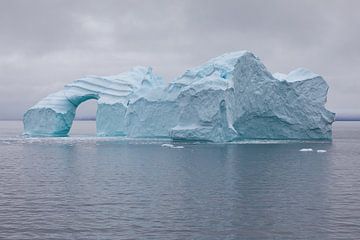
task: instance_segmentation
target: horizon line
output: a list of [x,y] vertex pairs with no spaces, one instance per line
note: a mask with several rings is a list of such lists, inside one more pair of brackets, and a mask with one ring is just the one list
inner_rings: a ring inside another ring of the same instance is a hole
[[[360,115],[339,115],[341,116],[336,116],[334,122],[339,121],[360,121]],[[96,117],[82,117],[80,118],[75,118],[74,121],[96,121]],[[21,121],[24,119],[20,118],[0,118],[0,121]]]

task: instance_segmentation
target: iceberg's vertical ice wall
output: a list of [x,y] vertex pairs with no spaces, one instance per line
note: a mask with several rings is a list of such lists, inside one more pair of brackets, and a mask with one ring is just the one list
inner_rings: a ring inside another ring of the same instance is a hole
[[297,69],[288,74],[271,74],[255,55],[246,51],[225,54],[210,60],[204,64],[189,70],[169,84],[165,84],[161,78],[153,73],[151,68],[139,67],[118,75],[109,77],[85,77],[65,86],[65,89],[45,98],[28,110],[24,116],[24,125],[25,133],[31,135],[62,136],[68,133],[75,115],[76,108],[80,103],[89,99],[98,99],[98,107],[96,119],[98,136],[124,136],[133,137],[170,138],[178,140],[199,140],[219,142],[246,139],[332,139],[331,127],[335,114],[325,109],[328,86],[322,77],[305,69]]

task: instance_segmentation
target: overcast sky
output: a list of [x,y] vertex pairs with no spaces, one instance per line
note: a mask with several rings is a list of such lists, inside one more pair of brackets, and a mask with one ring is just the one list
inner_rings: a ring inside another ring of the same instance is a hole
[[[271,72],[288,72],[297,67],[305,67],[323,76],[330,86],[327,108],[338,113],[360,114],[360,1],[352,0],[333,1],[329,0],[295,1],[255,1],[226,0],[208,1],[195,0],[161,1],[106,1],[76,1],[0,0],[0,119],[21,118],[26,109],[50,93],[62,89],[63,85],[75,79],[87,74],[111,75],[126,71],[136,65],[152,66],[156,72],[169,81],[189,68],[225,52],[241,50],[251,50],[261,59]],[[95,115],[95,102],[80,105],[80,116]]]

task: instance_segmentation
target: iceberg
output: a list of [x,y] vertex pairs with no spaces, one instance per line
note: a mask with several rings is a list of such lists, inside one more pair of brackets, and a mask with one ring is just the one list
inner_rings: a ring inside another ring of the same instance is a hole
[[49,95],[30,108],[24,115],[24,133],[30,136],[67,136],[75,116],[77,107],[83,102],[90,99],[97,99],[96,127],[98,136],[122,136],[132,138],[169,138],[175,140],[222,142],[255,139],[309,139],[330,140],[332,136],[332,124],[336,115],[325,108],[328,86],[326,82],[321,76],[303,68],[296,69],[288,74],[275,73],[271,74],[257,57],[249,51],[240,51],[221,55],[197,67],[187,70],[180,76],[168,84],[149,67],[136,67],[129,71],[118,75],[105,77],[95,76],[86,76],[66,85],[63,90]]

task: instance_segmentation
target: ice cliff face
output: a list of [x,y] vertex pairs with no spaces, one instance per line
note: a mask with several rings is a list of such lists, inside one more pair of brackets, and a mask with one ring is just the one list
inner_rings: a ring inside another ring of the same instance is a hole
[[63,136],[68,134],[78,105],[89,99],[99,99],[96,120],[98,136],[125,136],[133,138],[171,138],[175,140],[198,140],[220,142],[247,139],[332,139],[331,127],[335,114],[325,109],[328,86],[322,77],[305,69],[297,69],[287,74],[271,74],[256,56],[246,51],[225,54],[213,59],[202,65],[189,70],[169,84],[165,84],[161,78],[153,73],[151,68],[138,67],[128,72],[108,77],[88,76],[65,86],[64,90],[50,95],[29,109],[24,116],[25,135]]

